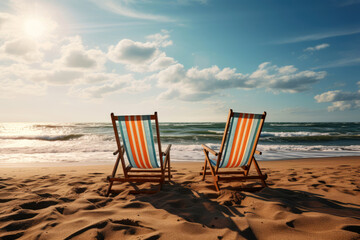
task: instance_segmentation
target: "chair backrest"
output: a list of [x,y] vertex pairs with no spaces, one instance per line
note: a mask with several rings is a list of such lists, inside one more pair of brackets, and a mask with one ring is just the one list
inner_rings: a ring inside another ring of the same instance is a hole
[[114,129],[119,151],[121,151],[119,138],[118,134],[118,130],[119,130],[126,154],[128,160],[131,167],[138,168],[158,168],[160,167],[156,157],[155,147],[152,128],[151,120],[155,120],[156,131],[158,142],[160,160],[162,158],[161,153],[161,148],[160,141],[157,118],[157,114],[156,111],[154,115],[142,115],[120,116],[112,116]]
[[262,114],[241,113],[233,112],[230,109],[230,114],[228,120],[227,126],[224,133],[223,139],[223,143],[220,150],[223,151],[223,157],[220,163],[219,167],[224,168],[231,168],[248,165],[255,152],[258,141],[264,122],[266,115],[266,111]]

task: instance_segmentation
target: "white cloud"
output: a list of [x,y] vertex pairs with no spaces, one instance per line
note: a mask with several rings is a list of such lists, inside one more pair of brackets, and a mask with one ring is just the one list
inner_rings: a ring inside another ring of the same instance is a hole
[[0,66],[0,98],[16,98],[19,94],[30,95],[37,95],[35,96],[45,95],[47,86],[41,83],[34,82],[27,78],[30,69],[22,64],[14,64],[9,66]]
[[280,90],[280,91],[292,93],[301,92],[308,90],[309,90],[311,85],[316,83],[318,82],[326,76],[326,72],[303,71],[298,73],[290,74],[275,74],[267,85],[267,88],[274,91]]
[[313,47],[309,47],[304,50],[305,51],[318,51],[322,49],[328,48],[330,45],[326,43],[322,43],[324,44],[317,45]]
[[[314,96],[315,100],[319,103],[325,103],[327,102],[332,104],[332,105],[328,107],[328,111],[334,111],[338,110],[342,111],[350,109],[360,109],[360,90],[356,92],[346,92],[339,90],[333,90],[335,91],[330,91]],[[358,82],[358,85],[360,85],[360,82]]]
[[198,101],[219,94],[223,90],[236,88],[243,89],[264,88],[270,91],[277,92],[286,92],[293,93],[305,91],[309,89],[311,85],[321,80],[326,76],[325,72],[304,71],[298,72],[296,68],[292,66],[277,67],[276,65],[271,65],[268,61],[259,65],[257,70],[250,74],[237,73],[235,69],[227,68],[221,69],[217,66],[213,66],[209,68],[202,69],[194,68],[187,70],[180,64],[176,64],[169,67],[152,76],[153,79],[157,79],[159,87],[168,89],[159,97],[167,99],[176,98],[188,101]]
[[17,18],[13,15],[8,13],[0,12],[0,39],[7,39],[14,36],[15,31],[14,28],[16,28],[16,23],[15,25],[16,19]]
[[129,39],[123,39],[115,46],[110,46],[109,49],[108,55],[111,60],[118,63],[131,64],[137,65],[140,64],[144,64],[154,59],[159,53],[158,49],[152,44],[148,42],[144,43],[138,42],[133,41]]
[[143,91],[149,87],[144,81],[135,80],[131,74],[124,75],[120,75],[112,73],[100,73],[98,74],[88,74],[84,79],[84,83],[91,83],[91,85],[87,84],[77,85],[70,90],[70,94],[78,96],[83,98],[90,99],[100,99],[107,95],[122,92],[134,92]]
[[127,69],[136,72],[151,72],[160,70],[165,68],[177,62],[172,58],[165,55],[167,54],[159,49],[162,47],[166,47],[172,45],[172,41],[168,40],[169,36],[167,31],[163,30],[162,29],[162,33],[158,33],[153,35],[147,36],[148,42],[139,42],[128,39],[123,39],[115,46],[110,46],[107,54],[108,58],[114,62],[119,63],[125,64]]
[[47,84],[58,85],[65,85],[72,84],[76,82],[80,82],[84,75],[83,73],[77,71],[61,70],[51,69],[53,70],[41,70],[35,71],[30,75],[29,79],[35,82],[43,82]]
[[63,67],[71,69],[86,70],[94,71],[95,70],[102,70],[106,61],[106,56],[101,50],[97,49],[92,49],[86,50],[83,44],[80,36],[76,36],[68,39],[69,43],[61,47],[61,58],[55,61],[58,67]]
[[161,33],[157,33],[152,35],[147,36],[146,38],[149,40],[156,46],[166,47],[171,45],[174,43],[170,40],[168,40],[170,37],[169,32],[166,30],[162,30]]
[[[123,16],[137,19],[141,19],[154,21],[167,22],[172,22],[173,20],[165,16],[160,15],[150,14],[139,11],[134,10],[133,8],[138,5],[139,5],[139,3],[135,1],[131,1],[121,0],[120,1],[106,0],[101,1],[101,2],[93,0],[93,3],[106,10]],[[133,6],[129,6],[133,3],[134,2]]]
[[315,67],[313,69],[333,68],[339,67],[350,66],[355,66],[360,64],[360,58],[358,57],[354,57],[356,58],[346,58],[337,60],[327,64]]
[[34,82],[30,82],[18,79],[12,80],[14,79],[2,79],[0,82],[0,98],[4,98],[9,99],[16,98],[20,95],[24,95],[41,96],[46,94],[46,90],[47,88],[45,85],[41,84],[35,84]]
[[283,44],[300,42],[309,41],[319,40],[324,39],[341,36],[345,36],[352,35],[360,33],[360,28],[356,28],[354,29],[338,30],[326,32],[311,34],[303,36],[295,37],[296,38],[291,38],[275,42],[273,43],[278,44]]
[[30,62],[28,63],[38,62],[42,60],[44,54],[40,50],[39,46],[36,42],[31,39],[23,38],[19,38],[21,39],[10,40],[5,42],[0,48],[1,58],[4,59],[10,59],[14,61],[21,62]]

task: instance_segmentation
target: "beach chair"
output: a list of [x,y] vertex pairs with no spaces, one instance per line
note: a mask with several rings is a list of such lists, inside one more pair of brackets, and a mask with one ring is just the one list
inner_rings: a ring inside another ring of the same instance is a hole
[[[159,189],[156,191],[130,191],[133,193],[154,193],[160,190],[165,180],[166,176],[170,182],[171,177],[170,170],[170,152],[171,144],[166,148],[165,152],[162,152],[161,147],[157,111],[154,115],[116,116],[112,113],[111,114],[112,123],[115,135],[116,142],[118,149],[114,153],[114,155],[118,155],[111,176],[108,177],[109,185],[106,196],[113,192],[121,192],[116,190],[112,190],[113,182],[156,182],[160,184]],[[156,134],[158,146],[159,158],[159,162],[156,155],[152,126],[152,120],[155,121]],[[120,160],[123,170],[123,177],[115,177]],[[124,156],[125,152],[128,162],[128,166],[126,166]],[[121,142],[119,136],[119,131],[121,136]]]
[[[220,191],[219,181],[235,181],[260,180],[262,187],[245,187],[241,190],[250,191],[255,191],[267,186],[265,180],[267,179],[267,175],[262,173],[256,160],[253,154],[262,154],[256,148],[266,115],[266,111],[262,114],[239,113],[235,112],[230,109],[221,144],[219,152],[213,150],[204,144],[202,145],[205,156],[205,163],[201,174],[203,175],[202,180],[205,180],[206,175],[212,175],[215,187],[217,191]],[[252,164],[254,165],[258,175],[250,176],[249,171]],[[206,171],[210,168],[210,173]]]

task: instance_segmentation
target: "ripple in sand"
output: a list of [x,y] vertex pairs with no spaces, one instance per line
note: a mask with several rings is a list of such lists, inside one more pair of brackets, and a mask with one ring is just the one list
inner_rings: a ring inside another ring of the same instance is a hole
[[20,232],[13,234],[9,234],[1,236],[1,239],[6,240],[14,240],[19,238],[24,235],[24,232]]
[[41,201],[39,202],[31,202],[25,203],[20,205],[21,208],[26,209],[37,210],[42,209],[58,204],[58,202],[56,201]]
[[354,232],[360,234],[360,225],[348,225],[343,227],[342,228],[342,229],[347,231]]
[[34,217],[39,214],[37,213],[29,213],[25,211],[22,210],[10,215],[4,216],[0,218],[0,222],[11,221],[15,221],[29,219]]

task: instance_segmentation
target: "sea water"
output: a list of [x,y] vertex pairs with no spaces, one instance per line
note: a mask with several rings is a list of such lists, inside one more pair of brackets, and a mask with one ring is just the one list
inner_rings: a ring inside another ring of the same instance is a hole
[[[100,164],[113,163],[116,157],[112,154],[117,148],[111,123],[0,123],[0,164],[9,163],[46,163],[50,162],[63,163],[94,164]],[[360,156],[360,123],[318,122],[295,123],[289,122],[268,122],[264,125],[257,149],[264,153],[256,158],[260,160],[275,160],[314,157]],[[201,144],[205,144],[218,151],[222,139],[225,123],[209,122],[202,123],[160,123],[161,148],[164,152],[168,144],[172,144],[171,161],[203,161],[204,157],[202,151]]]

